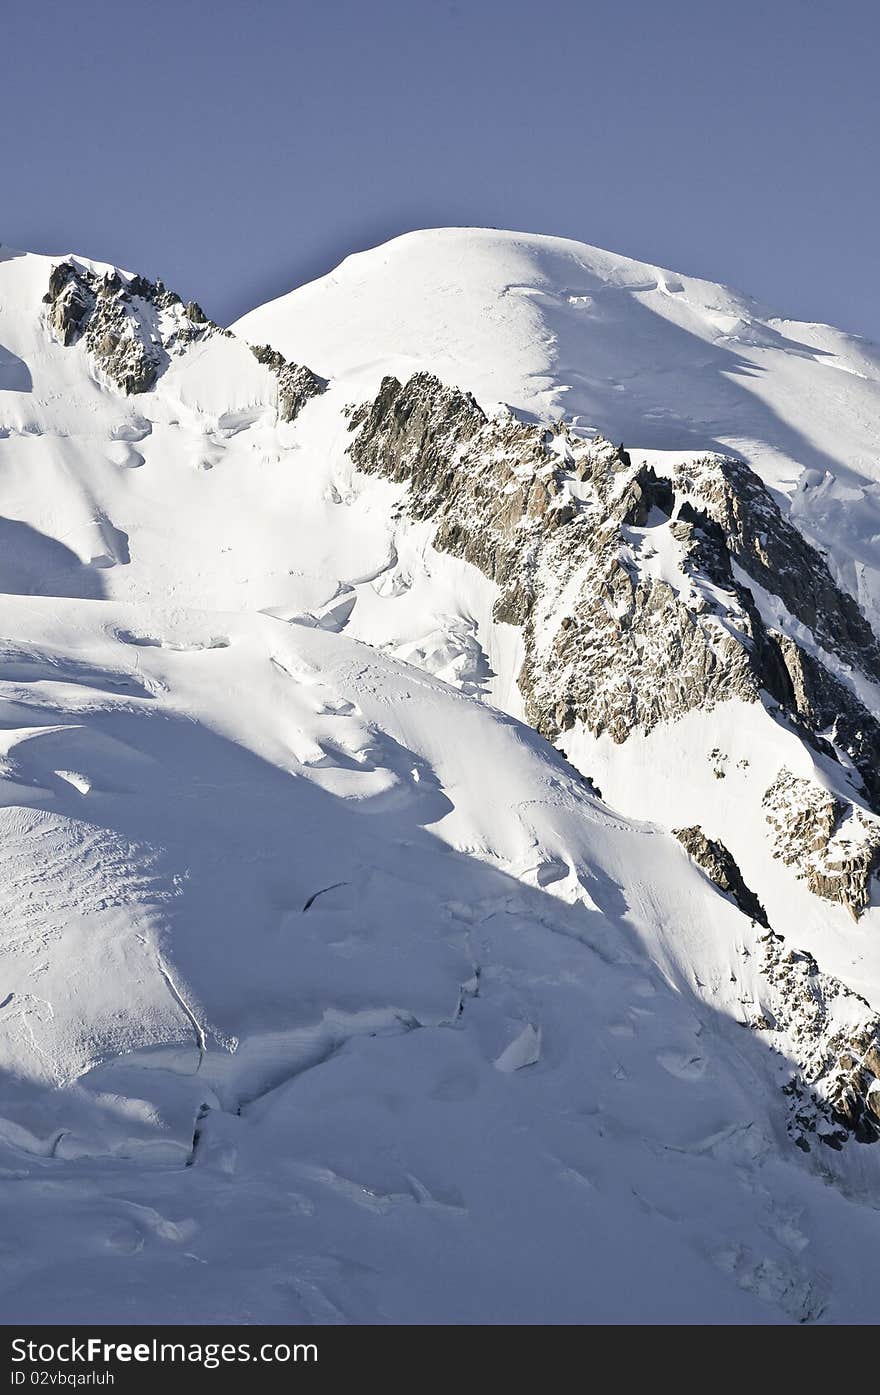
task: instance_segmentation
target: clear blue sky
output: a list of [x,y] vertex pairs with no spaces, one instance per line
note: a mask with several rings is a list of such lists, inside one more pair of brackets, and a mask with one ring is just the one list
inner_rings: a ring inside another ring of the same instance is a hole
[[880,5],[874,0],[511,0],[153,0],[5,1],[0,59],[2,242],[42,251],[74,250],[161,277],[221,321],[328,269],[347,253],[420,225],[479,224],[566,235],[737,286],[791,314],[835,322],[880,341],[877,253],[880,218]]

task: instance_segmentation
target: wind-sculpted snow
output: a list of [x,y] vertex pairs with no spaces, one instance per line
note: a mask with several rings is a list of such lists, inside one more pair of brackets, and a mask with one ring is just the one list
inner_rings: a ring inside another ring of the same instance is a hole
[[872,1321],[880,1154],[880,959],[875,869],[878,743],[877,575],[863,439],[877,371],[869,348],[825,328],[788,325],[729,292],[575,244],[473,230],[403,238],[226,332],[156,284],[87,260],[0,254],[0,719],[0,1302],[6,1320],[276,1322]]

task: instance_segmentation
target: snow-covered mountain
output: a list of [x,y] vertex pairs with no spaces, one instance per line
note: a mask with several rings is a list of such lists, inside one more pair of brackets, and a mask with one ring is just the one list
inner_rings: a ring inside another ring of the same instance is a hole
[[258,1322],[873,1321],[872,1262],[880,1237],[880,776],[880,350],[831,328],[786,320],[732,291],[572,242],[482,229],[410,233],[222,329],[162,285],[80,258],[0,253],[0,781],[0,1197],[8,1215],[0,1261],[2,1308],[12,1318]]

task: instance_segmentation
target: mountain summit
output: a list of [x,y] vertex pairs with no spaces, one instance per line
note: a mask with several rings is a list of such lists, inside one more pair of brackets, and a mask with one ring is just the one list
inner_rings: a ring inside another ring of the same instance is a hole
[[869,1321],[880,1187],[880,491],[880,350],[830,327],[787,320],[731,290],[563,239],[479,229],[440,229],[401,236],[224,328],[163,284],[80,257],[0,253],[0,697],[3,715],[0,988],[0,1192],[17,1213],[0,1287],[7,1320],[350,1322]]

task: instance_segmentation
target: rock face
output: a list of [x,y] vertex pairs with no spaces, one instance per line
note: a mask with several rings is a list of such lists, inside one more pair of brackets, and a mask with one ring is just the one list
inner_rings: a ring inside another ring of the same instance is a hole
[[[193,344],[218,334],[229,338],[231,333],[210,320],[196,302],[183,303],[177,294],[140,276],[126,277],[115,271],[100,275],[69,260],[54,267],[46,297],[48,322],[55,337],[66,346],[82,341],[101,375],[121,392],[131,395],[149,391],[174,357]],[[293,421],[307,401],[325,390],[327,383],[306,367],[289,362],[268,346],[255,346],[251,351],[278,379],[278,418],[285,422]]]
[[278,404],[279,420],[286,422],[293,421],[308,400],[323,393],[327,386],[327,380],[319,377],[306,366],[289,362],[278,352],[267,345],[250,346],[252,352],[259,362],[268,367],[278,378]]
[[664,478],[601,438],[585,440],[562,422],[553,431],[504,416],[489,419],[470,395],[421,372],[404,384],[386,377],[374,401],[352,411],[350,455],[358,468],[409,484],[407,509],[413,517],[436,521],[435,546],[471,561],[502,588],[494,617],[522,627],[526,655],[519,680],[529,721],[550,740],[580,721],[595,736],[607,731],[616,743],[697,708],[706,709],[732,698],[769,701],[779,716],[818,752],[836,761],[842,751],[857,769],[870,800],[880,803],[880,726],[848,686],[791,637],[768,627],[733,564],[778,596],[787,611],[840,660],[872,678],[880,674],[880,653],[872,632],[853,601],[837,588],[821,556],[788,524],[758,477],[740,462],[715,457],[679,464]]
[[82,340],[100,373],[126,395],[148,392],[167,365],[171,356],[209,334],[226,333],[207,319],[195,303],[184,306],[179,296],[165,288],[161,282],[153,283],[137,276],[126,279],[115,270],[102,276],[72,262],[62,262],[53,269],[45,301],[51,328],[61,343],[68,346]]
[[784,1037],[786,1054],[795,1058],[798,1068],[783,1088],[791,1103],[788,1132],[797,1144],[807,1152],[813,1139],[837,1149],[851,1136],[861,1143],[872,1143],[880,1139],[880,1117],[877,1113],[877,1074],[880,1069],[880,1020],[865,1001],[835,978],[822,972],[811,954],[787,948],[784,938],[770,930],[761,939],[761,971],[767,994],[763,1012],[749,1024],[772,1037]]
[[811,632],[820,646],[880,682],[880,644],[854,600],[836,585],[821,554],[812,547],[782,513],[758,476],[743,463],[729,458],[709,457],[679,466],[676,471],[676,489],[695,495],[706,512],[721,528],[729,554],[755,582],[782,601],[788,611]]
[[723,843],[707,838],[700,827],[674,829],[674,835],[717,887],[767,932],[757,941],[760,949],[759,979],[761,996],[758,1011],[744,1003],[748,1026],[766,1035],[797,1067],[783,1089],[790,1102],[788,1133],[805,1152],[815,1140],[838,1150],[850,1137],[865,1144],[880,1140],[880,1086],[876,1078],[880,1068],[880,1021],[864,1000],[835,978],[823,972],[811,954],[790,948],[784,937],[773,931],[758,897],[746,886],[735,860]]
[[[825,652],[871,679],[880,676],[880,649],[856,603],[837,588],[822,558],[784,517],[758,477],[741,462],[715,457],[680,463],[664,478],[601,438],[586,440],[562,423],[552,430],[501,416],[489,419],[472,396],[421,372],[404,384],[386,377],[374,401],[352,411],[350,456],[359,468],[409,485],[409,514],[436,522],[435,546],[472,562],[501,587],[494,618],[522,627],[525,657],[519,679],[528,720],[551,741],[577,722],[622,744],[630,734],[733,698],[763,702],[816,753],[837,762],[846,757],[859,774],[869,806],[880,808],[880,726],[854,693],[816,655]],[[790,778],[767,792],[765,807],[780,853],[816,894],[845,904],[856,917],[867,904],[880,844],[872,818],[843,804],[812,824]],[[815,639],[816,654],[765,623],[742,574],[770,592]]]
[[[734,695],[757,699],[761,684],[746,646],[729,635],[713,617],[714,605],[699,595],[690,606],[664,578],[638,566],[638,553],[651,551],[645,527],[649,517],[671,527],[672,487],[605,441],[583,441],[562,427],[555,433],[505,417],[489,421],[472,398],[421,373],[404,385],[386,378],[374,403],[353,415],[351,457],[360,468],[410,483],[410,512],[437,521],[436,546],[473,562],[502,588],[495,619],[523,626],[525,660],[519,680],[530,722],[551,739],[580,720],[595,734],[607,731],[620,743],[638,726],[647,732],[660,721]],[[718,527],[692,513],[675,524],[678,542],[695,558],[712,549]],[[739,594],[727,568],[726,580],[743,638],[764,640],[758,616]],[[783,665],[778,661],[771,679],[778,690],[783,681]]]
[[839,799],[810,780],[796,777],[784,768],[765,794],[763,801],[767,819],[772,831],[776,856],[795,869],[798,876],[805,877],[814,893],[845,905],[856,919],[869,903],[871,879],[880,861],[880,819]]
[[746,885],[736,861],[723,843],[708,838],[699,825],[673,830],[675,836],[697,864],[723,893],[731,897],[745,915],[765,928],[770,928],[766,913],[757,896]]

